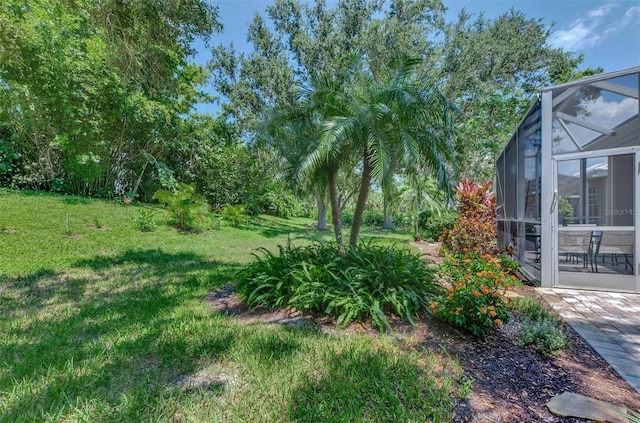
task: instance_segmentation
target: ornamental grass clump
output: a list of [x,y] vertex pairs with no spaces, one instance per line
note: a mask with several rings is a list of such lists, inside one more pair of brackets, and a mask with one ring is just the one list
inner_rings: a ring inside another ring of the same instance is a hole
[[334,316],[339,327],[343,327],[354,321],[370,321],[373,326],[381,331],[391,328],[388,315],[395,315],[411,323],[420,310],[426,308],[430,301],[443,292],[443,288],[435,281],[434,272],[418,254],[396,247],[371,244],[360,244],[348,247],[343,252],[337,246],[316,243],[306,246],[279,246],[279,255],[264,249],[258,250],[255,262],[248,266],[240,273],[236,288],[240,298],[249,306],[261,305],[274,308],[291,307],[301,311],[310,311],[328,314]]
[[472,254],[464,256],[447,255],[439,268],[438,272],[443,283],[448,286],[446,294],[431,302],[430,307],[434,315],[455,327],[465,330],[477,337],[483,338],[493,332],[496,326],[506,323],[509,319],[508,300],[504,295],[506,285],[513,282],[515,277],[508,274],[502,266],[500,258],[486,254],[482,255]]
[[540,301],[527,298],[516,298],[511,305],[511,309],[522,316],[522,321],[521,326],[516,337],[516,343],[521,346],[530,345],[537,351],[544,355],[557,355],[561,349],[565,348],[568,344],[568,340],[566,335],[562,328],[563,323],[561,319],[555,314],[542,305]]

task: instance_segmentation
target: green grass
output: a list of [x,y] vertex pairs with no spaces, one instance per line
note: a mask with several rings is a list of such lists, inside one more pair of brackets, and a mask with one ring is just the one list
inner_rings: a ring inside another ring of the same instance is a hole
[[[319,239],[332,240],[332,232],[317,233],[311,220],[261,217],[239,228],[226,227],[186,235],[160,223],[154,232],[137,232],[134,222],[139,208],[96,200],[0,190],[0,224],[5,230],[0,241],[0,422],[97,422],[108,421],[193,422],[438,421],[450,421],[453,404],[461,386],[461,370],[450,358],[426,351],[417,351],[392,336],[330,335],[307,328],[292,328],[259,324],[241,326],[234,319],[212,312],[205,301],[209,291],[233,282],[238,269],[252,260],[251,253],[257,246],[272,249],[288,241],[303,243]],[[405,242],[410,234],[370,232],[364,238],[380,237],[387,243]],[[106,227],[95,229],[96,218]]]

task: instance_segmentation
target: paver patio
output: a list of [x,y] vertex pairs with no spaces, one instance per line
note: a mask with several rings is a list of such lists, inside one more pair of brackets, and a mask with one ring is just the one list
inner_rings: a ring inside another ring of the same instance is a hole
[[591,347],[609,363],[613,369],[637,391],[640,392],[640,294],[631,294],[564,289],[536,288],[537,293],[579,334],[589,343]]

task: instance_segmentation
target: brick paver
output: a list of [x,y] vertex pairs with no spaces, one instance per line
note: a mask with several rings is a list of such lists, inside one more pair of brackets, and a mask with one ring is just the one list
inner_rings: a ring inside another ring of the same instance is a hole
[[636,391],[640,392],[640,295],[634,294],[613,293],[564,289],[536,288],[537,292],[549,305],[553,307],[568,324],[589,343],[591,347],[607,361],[615,371],[633,387]]

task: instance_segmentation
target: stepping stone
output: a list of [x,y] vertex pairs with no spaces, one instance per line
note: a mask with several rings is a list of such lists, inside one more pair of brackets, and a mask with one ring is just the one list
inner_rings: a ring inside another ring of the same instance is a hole
[[604,401],[594,399],[578,394],[570,392],[565,392],[554,397],[546,404],[551,413],[555,415],[567,417],[575,417],[599,422],[620,423],[628,423],[628,419],[623,416],[627,415],[627,408],[621,405]]

